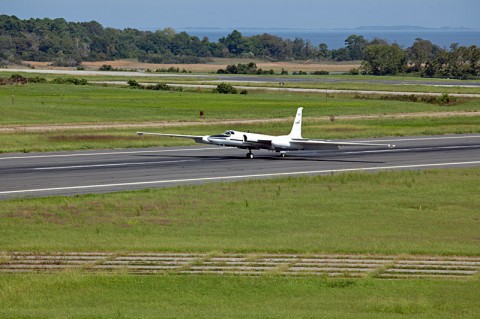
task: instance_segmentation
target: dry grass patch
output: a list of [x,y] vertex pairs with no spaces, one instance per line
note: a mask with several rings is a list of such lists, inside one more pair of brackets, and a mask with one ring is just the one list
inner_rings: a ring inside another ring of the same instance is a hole
[[[88,69],[96,70],[103,65],[110,65],[114,68],[121,69],[151,69],[149,70],[176,68],[183,69],[197,73],[206,73],[215,72],[219,69],[228,67],[226,65],[251,62],[251,59],[246,60],[240,59],[227,59],[215,58],[212,63],[196,64],[164,64],[144,63],[133,60],[100,61],[94,62],[82,62],[82,66]],[[353,68],[357,68],[361,65],[357,62],[341,63],[317,63],[300,61],[294,62],[274,62],[258,60],[252,59],[257,65],[257,67],[266,70],[272,69],[277,73],[284,69],[290,72],[301,71],[311,72],[316,71],[341,72],[346,72]],[[41,67],[40,63],[37,67]]]
[[120,140],[129,141],[134,141],[138,140],[138,136],[132,136],[110,135],[93,134],[79,135],[69,135],[64,134],[58,135],[48,136],[48,140],[56,142],[69,142],[92,141],[116,141]]

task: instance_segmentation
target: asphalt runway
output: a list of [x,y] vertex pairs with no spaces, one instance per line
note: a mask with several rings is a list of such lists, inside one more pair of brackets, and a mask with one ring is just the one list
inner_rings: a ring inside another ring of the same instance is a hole
[[0,155],[0,199],[19,197],[81,194],[86,193],[99,193],[155,187],[166,187],[178,185],[277,177],[325,174],[360,171],[371,172],[381,170],[413,170],[443,168],[480,167],[480,135],[468,135],[429,136],[375,139],[361,140],[379,143],[389,143],[397,145],[395,149],[383,149],[376,147],[344,147],[340,151],[296,152],[289,153],[282,159],[277,153],[265,151],[254,151],[255,159],[245,159],[246,151],[238,149],[197,145],[182,147],[64,152],[48,153],[6,154]]

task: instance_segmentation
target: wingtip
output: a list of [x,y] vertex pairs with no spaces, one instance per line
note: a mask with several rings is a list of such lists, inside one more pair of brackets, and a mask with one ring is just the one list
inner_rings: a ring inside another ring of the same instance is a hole
[[139,136],[143,136],[145,134],[142,132],[137,132],[138,137]]

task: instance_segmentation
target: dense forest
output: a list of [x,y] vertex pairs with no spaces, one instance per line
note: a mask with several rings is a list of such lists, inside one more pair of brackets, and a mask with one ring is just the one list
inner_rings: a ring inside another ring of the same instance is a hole
[[354,74],[393,75],[403,73],[410,73],[426,77],[442,77],[467,79],[480,78],[480,49],[475,46],[465,47],[453,43],[449,49],[440,48],[427,40],[416,39],[411,47],[405,48],[382,39],[366,40],[362,35],[352,35],[345,39],[345,47],[331,50],[325,43],[315,46],[301,38],[291,40],[268,34],[264,34],[245,37],[240,32],[235,30],[217,42],[212,42],[206,37],[202,39],[183,32],[178,33],[169,28],[152,32],[128,28],[123,30],[104,27],[96,21],[84,22],[68,22],[61,18],[55,19],[37,19],[21,20],[14,16],[0,15],[0,64],[17,63],[21,61],[48,61],[59,66],[77,66],[83,61],[96,61],[135,58],[142,62],[165,63],[199,63],[206,62],[213,57],[227,57],[260,58],[275,61],[302,60],[323,61],[346,61],[359,60],[363,61],[360,69],[350,71]]

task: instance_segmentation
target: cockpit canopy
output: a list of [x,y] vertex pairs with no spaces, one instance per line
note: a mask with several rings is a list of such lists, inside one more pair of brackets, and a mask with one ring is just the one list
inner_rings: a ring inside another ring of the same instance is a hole
[[223,134],[223,135],[230,136],[235,134],[236,133],[232,130],[227,130],[229,131],[225,131]]

